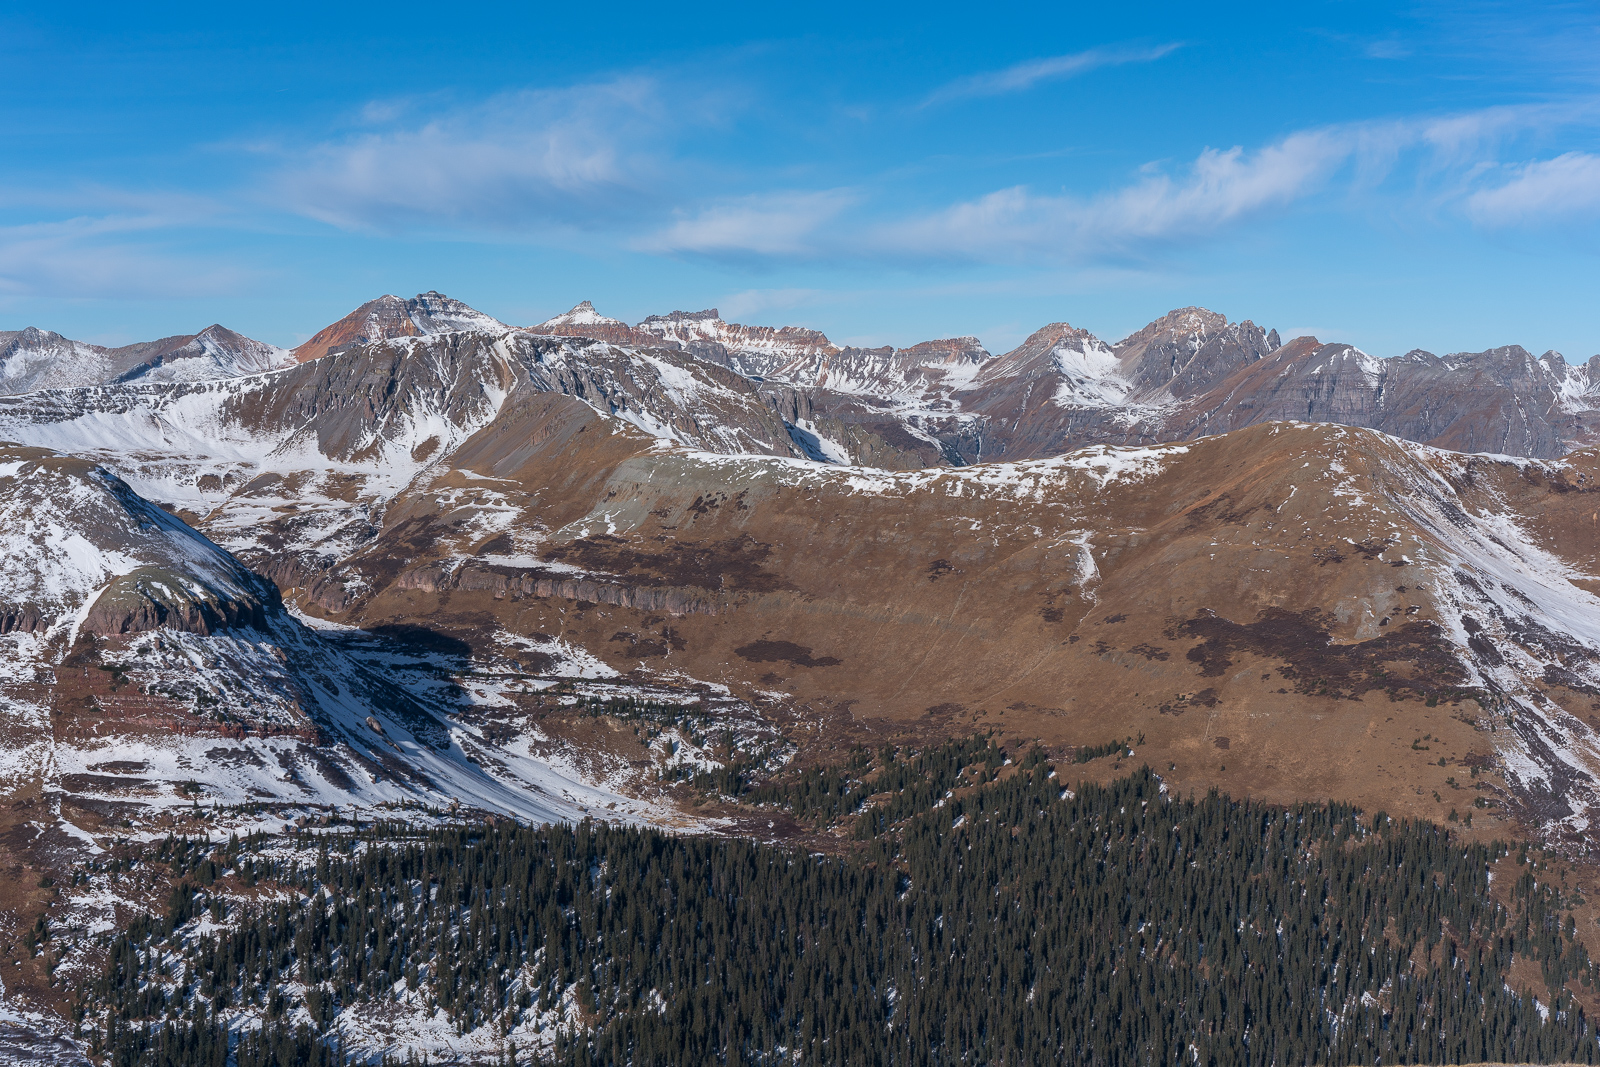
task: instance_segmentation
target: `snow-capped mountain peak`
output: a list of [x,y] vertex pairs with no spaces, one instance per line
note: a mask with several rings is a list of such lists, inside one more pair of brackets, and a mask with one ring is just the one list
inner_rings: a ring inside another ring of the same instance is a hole
[[287,350],[246,337],[217,323],[194,335],[174,337],[129,346],[113,351],[113,380],[120,382],[193,381],[220,379],[274,370],[293,363],[293,354]]
[[250,338],[215,323],[196,334],[173,336],[112,348],[69,339],[56,333],[31,327],[16,332],[0,332],[0,394],[19,394],[45,389],[65,389],[127,381],[158,382],[214,380],[277,369],[293,361],[289,351]]
[[293,351],[297,361],[303,362],[319,358],[340,346],[408,336],[425,336],[456,331],[506,332],[511,327],[455,299],[434,290],[406,299],[389,294],[367,302],[339,320],[322,329]]
[[615,326],[624,327],[628,325],[621,320],[605,316],[597,312],[592,302],[585,299],[565,313],[553,317],[539,324],[535,329],[541,332],[548,330],[555,331],[560,327],[573,326]]

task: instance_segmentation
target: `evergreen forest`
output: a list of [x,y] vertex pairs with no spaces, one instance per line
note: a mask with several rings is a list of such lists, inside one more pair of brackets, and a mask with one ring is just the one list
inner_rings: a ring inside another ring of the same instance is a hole
[[[369,1062],[373,1020],[409,1018],[486,1040],[482,1062],[597,1067],[704,1064],[888,1067],[1066,1064],[1112,1067],[1596,1062],[1600,1046],[1582,1002],[1593,1001],[1600,975],[1577,936],[1568,899],[1525,850],[1458,842],[1444,829],[1333,804],[1280,807],[1218,795],[1175,797],[1148,768],[1110,782],[1067,787],[1041,751],[1011,758],[984,738],[913,751],[886,749],[754,788],[734,783],[739,805],[785,811],[827,835],[787,845],[585,823],[533,829],[500,820],[421,829],[395,821],[209,844],[175,837],[150,845],[144,859],[171,872],[167,905],[110,941],[103,977],[84,991],[76,1014],[95,1051],[117,1067],[278,1067]],[[402,1041],[380,1051],[392,1062],[422,1062]]]

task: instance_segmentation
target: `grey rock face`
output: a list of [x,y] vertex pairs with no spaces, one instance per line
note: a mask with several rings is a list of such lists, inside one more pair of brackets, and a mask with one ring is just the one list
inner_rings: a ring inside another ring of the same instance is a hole
[[[493,416],[510,395],[519,390],[564,393],[679,443],[721,452],[798,455],[785,426],[761,398],[754,382],[724,368],[669,349],[643,352],[598,341],[541,336],[517,330],[497,337],[480,332],[462,332],[357,345],[263,381],[259,389],[240,393],[228,401],[228,417],[261,432],[284,433],[306,426],[325,456],[356,460],[403,443],[420,463],[430,456],[428,425],[448,426],[464,436]],[[434,450],[452,442],[434,441]]]
[[1378,359],[1348,345],[1301,337],[1281,345],[1277,332],[1198,308],[1177,309],[1112,346],[1066,323],[1050,323],[1010,352],[984,361],[968,386],[951,393],[943,409],[910,410],[883,403],[868,390],[854,390],[849,398],[829,395],[821,385],[809,399],[819,424],[844,425],[847,448],[856,449],[860,426],[871,426],[877,441],[896,440],[883,424],[894,420],[914,438],[901,462],[962,463],[1047,456],[1095,444],[1141,445],[1221,433],[1272,420],[1327,422],[1378,429],[1396,436],[1454,450],[1553,458],[1600,439],[1600,356],[1573,367],[1554,351],[1537,358],[1517,345],[1440,357],[1418,350],[1393,359]]
[[1193,307],[1173,311],[1112,346],[1136,392],[1147,395],[1163,388],[1173,397],[1186,398],[1210,387],[1242,367],[1259,360],[1280,346],[1276,331],[1265,331],[1248,320],[1230,324],[1224,315]]
[[1463,452],[1485,452],[1551,459],[1597,439],[1600,418],[1590,409],[1594,362],[1574,369],[1556,352],[1536,358],[1519,346],[1507,346],[1478,353],[1459,353],[1443,358],[1418,350],[1393,359],[1378,359],[1344,344],[1318,344],[1314,338],[1299,338],[1192,400],[1181,420],[1170,424],[1175,439],[1223,432],[1279,418],[1369,427],[1404,438]]

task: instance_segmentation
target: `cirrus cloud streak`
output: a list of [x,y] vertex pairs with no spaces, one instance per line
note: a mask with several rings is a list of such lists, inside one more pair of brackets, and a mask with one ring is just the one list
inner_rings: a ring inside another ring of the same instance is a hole
[[1512,177],[1501,185],[1477,190],[1466,198],[1467,214],[1480,224],[1496,227],[1600,218],[1600,156],[1574,151],[1547,160],[1528,163],[1516,168]]
[[636,77],[564,89],[515,92],[407,125],[404,107],[368,105],[362,115],[385,125],[289,153],[271,182],[267,198],[290,211],[346,229],[392,231],[442,226],[486,230],[556,224],[588,229],[655,205],[666,132],[672,124],[655,81]]
[[1572,119],[1543,108],[1499,107],[1442,117],[1355,123],[1298,131],[1260,148],[1205,148],[1188,164],[1175,168],[1146,167],[1121,186],[1095,194],[1041,193],[1023,185],[1009,186],[956,202],[894,217],[883,209],[883,198],[858,189],[849,194],[789,192],[714,203],[635,243],[641,249],[736,259],[751,256],[827,259],[856,257],[981,262],[1112,262],[1147,257],[1177,244],[1212,239],[1249,222],[1312,204],[1354,209],[1379,195],[1400,196],[1414,213],[1457,213],[1480,225],[1509,224],[1559,212],[1600,212],[1600,158],[1575,153],[1520,168],[1513,179],[1496,188],[1484,185],[1502,142]]
[[995,96],[1028,90],[1040,83],[1080,76],[1101,68],[1156,61],[1182,47],[1181,41],[1150,47],[1113,47],[1097,48],[1075,53],[1035,59],[1018,63],[1003,69],[959,78],[935,90],[921,104],[925,107],[966,99]]

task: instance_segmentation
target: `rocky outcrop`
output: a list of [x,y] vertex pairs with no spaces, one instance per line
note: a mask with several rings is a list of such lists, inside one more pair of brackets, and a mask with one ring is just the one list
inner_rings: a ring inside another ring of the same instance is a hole
[[162,629],[206,635],[236,627],[266,628],[268,610],[277,607],[277,590],[266,582],[259,582],[256,596],[227,595],[195,581],[193,577],[162,566],[145,566],[113,579],[93,602],[81,623],[81,631],[103,635],[120,635]]
[[487,593],[495,599],[558,598],[571,601],[620,606],[644,612],[665,612],[671,615],[697,614],[713,615],[730,610],[736,599],[701,588],[632,583],[605,579],[601,576],[577,577],[540,568],[511,568],[471,564],[459,568],[423,567],[404,572],[392,588],[433,592],[462,591]]
[[1251,322],[1228,323],[1227,317],[1201,308],[1191,307],[1173,311],[1111,346],[1137,396],[1153,396],[1158,390],[1180,400],[1207,390],[1242,367],[1258,361],[1281,346],[1277,331],[1265,331]]
[[35,605],[27,604],[0,604],[0,634],[15,633],[31,633],[47,627],[49,620],[45,612]]

